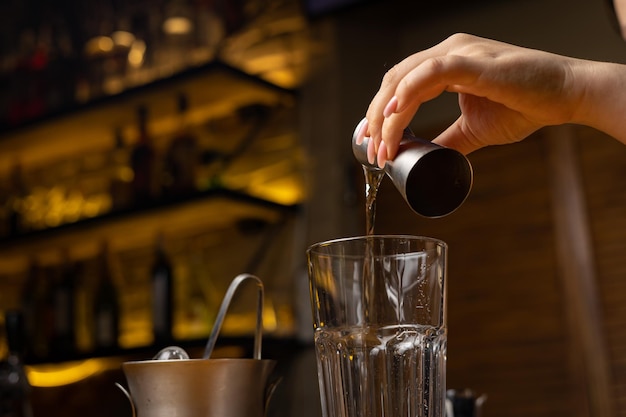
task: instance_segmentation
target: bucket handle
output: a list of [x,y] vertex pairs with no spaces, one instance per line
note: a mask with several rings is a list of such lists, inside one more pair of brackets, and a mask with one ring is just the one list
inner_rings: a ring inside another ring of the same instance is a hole
[[120,384],[116,382],[115,385],[122,391],[129,401],[131,406],[132,413],[132,417],[137,417],[136,410],[133,399],[132,398],[129,392]]
[[262,316],[263,314],[263,308],[264,290],[262,281],[257,277],[251,274],[244,273],[235,277],[231,283],[225,295],[217,315],[216,319],[205,348],[203,359],[209,359],[215,346],[217,338],[221,329],[222,324],[233,296],[243,281],[250,279],[255,281],[258,287],[257,308],[256,327],[254,343],[254,359],[261,359],[262,332],[263,324]]

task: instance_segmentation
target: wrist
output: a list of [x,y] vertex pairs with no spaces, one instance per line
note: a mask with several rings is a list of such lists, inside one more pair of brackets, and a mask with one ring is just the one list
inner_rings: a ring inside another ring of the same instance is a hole
[[575,88],[580,88],[579,104],[574,113],[571,122],[592,127],[610,135],[626,144],[626,131],[623,121],[626,116],[626,65],[606,62],[592,62],[586,61],[574,78]]

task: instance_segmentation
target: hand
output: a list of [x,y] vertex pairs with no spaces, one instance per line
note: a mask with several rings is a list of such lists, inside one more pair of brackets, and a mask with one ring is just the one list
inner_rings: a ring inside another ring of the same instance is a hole
[[488,145],[512,143],[523,139],[543,126],[567,123],[581,123],[596,127],[610,134],[625,135],[624,114],[615,121],[610,118],[626,107],[626,66],[582,60],[515,46],[466,34],[455,34],[436,46],[407,57],[386,73],[379,90],[367,110],[367,124],[361,131],[361,135],[371,137],[374,145],[370,152],[377,154],[379,167],[396,154],[403,129],[408,126],[421,104],[438,96],[445,91],[458,93],[461,116],[432,142],[452,148],[466,154]]

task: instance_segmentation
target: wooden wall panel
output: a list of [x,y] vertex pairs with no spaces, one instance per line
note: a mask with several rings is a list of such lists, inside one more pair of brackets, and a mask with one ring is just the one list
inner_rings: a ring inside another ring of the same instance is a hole
[[552,191],[553,219],[560,278],[566,303],[564,307],[568,323],[570,351],[570,374],[575,382],[583,410],[580,414],[596,417],[613,417],[613,400],[611,394],[611,380],[605,334],[601,328],[603,320],[596,273],[595,254],[590,232],[590,225],[577,146],[577,129],[573,126],[564,126],[544,129],[547,148],[550,159],[548,176]]
[[603,329],[605,333],[609,350],[611,376],[613,385],[612,394],[615,404],[615,416],[626,416],[626,146],[613,139],[594,130],[580,128],[578,132],[579,139],[577,143],[581,157],[581,163],[595,255],[598,283],[603,311]]

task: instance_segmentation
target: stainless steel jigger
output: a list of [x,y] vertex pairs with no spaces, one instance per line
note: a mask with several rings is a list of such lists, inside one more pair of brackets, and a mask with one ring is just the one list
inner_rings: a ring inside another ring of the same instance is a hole
[[405,129],[396,157],[385,164],[384,169],[369,163],[367,157],[368,137],[359,145],[355,142],[360,129],[365,120],[364,118],[357,126],[353,134],[352,145],[354,156],[365,167],[379,170],[383,169],[414,212],[425,217],[434,218],[445,216],[456,210],[465,200],[469,194],[473,180],[473,172],[469,161],[463,154],[455,150],[437,145],[429,141],[415,137],[409,128]]

